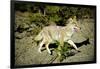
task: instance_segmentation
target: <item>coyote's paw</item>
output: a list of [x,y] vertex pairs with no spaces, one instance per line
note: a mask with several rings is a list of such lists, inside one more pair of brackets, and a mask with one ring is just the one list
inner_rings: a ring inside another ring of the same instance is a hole
[[48,51],[49,54],[52,54],[50,53],[52,52]]
[[80,52],[80,50],[78,49],[75,51]]
[[37,51],[40,53],[42,53],[40,49]]

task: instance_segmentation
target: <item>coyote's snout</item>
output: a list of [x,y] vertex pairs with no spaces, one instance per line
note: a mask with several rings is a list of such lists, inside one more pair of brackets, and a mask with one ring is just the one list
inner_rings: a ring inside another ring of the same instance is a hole
[[64,44],[64,42],[66,42],[73,46],[77,51],[79,49],[77,47],[71,39],[71,38],[75,31],[76,32],[80,31],[80,28],[76,19],[77,18],[69,18],[68,20],[68,24],[65,26],[50,26],[44,27],[41,31],[35,38],[36,41],[41,41],[40,45],[39,43],[39,49],[38,50],[41,54],[41,49],[44,43],[49,54],[51,54],[51,52],[49,48],[49,44],[52,43],[56,43],[57,40],[60,44],[60,46],[63,46]]

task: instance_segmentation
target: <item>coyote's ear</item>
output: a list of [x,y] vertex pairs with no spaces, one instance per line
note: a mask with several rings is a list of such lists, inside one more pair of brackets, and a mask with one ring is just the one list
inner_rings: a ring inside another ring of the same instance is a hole
[[75,16],[73,16],[73,23],[77,24],[78,22],[77,21],[77,17]]
[[68,19],[68,23],[73,23],[73,19],[71,17]]
[[76,16],[72,16],[74,17],[72,18],[76,20]]

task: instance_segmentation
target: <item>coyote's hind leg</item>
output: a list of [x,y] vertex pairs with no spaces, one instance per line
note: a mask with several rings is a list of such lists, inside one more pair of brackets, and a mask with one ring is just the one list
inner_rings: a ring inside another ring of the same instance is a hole
[[41,53],[41,49],[44,43],[44,41],[42,41],[39,45],[39,47],[38,52]]
[[51,54],[51,52],[49,48],[49,43],[47,43],[46,46],[46,48],[49,54]]

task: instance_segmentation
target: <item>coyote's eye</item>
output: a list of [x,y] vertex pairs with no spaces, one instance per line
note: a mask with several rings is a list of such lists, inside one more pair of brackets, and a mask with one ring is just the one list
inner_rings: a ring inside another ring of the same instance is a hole
[[76,29],[78,28],[73,28]]
[[74,28],[73,28],[76,33],[78,30],[76,27]]

